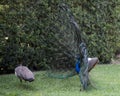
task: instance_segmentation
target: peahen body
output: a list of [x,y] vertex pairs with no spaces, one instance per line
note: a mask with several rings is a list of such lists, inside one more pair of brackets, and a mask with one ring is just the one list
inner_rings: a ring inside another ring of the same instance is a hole
[[31,82],[34,81],[35,77],[34,79],[34,75],[30,69],[28,69],[28,67],[20,65],[21,66],[16,67],[15,70],[15,74],[20,80],[21,83],[22,81],[22,80]]

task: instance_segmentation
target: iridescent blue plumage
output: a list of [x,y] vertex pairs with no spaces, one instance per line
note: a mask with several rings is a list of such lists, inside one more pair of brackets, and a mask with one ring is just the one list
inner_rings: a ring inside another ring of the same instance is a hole
[[76,72],[79,73],[80,71],[80,57],[77,57],[75,65],[76,65],[75,68]]

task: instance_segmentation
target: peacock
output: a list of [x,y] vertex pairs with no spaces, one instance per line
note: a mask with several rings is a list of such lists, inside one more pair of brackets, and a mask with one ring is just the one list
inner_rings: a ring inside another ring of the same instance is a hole
[[[100,60],[96,57],[92,57],[94,58],[88,58],[88,72],[90,72],[99,61]],[[75,65],[76,65],[75,68],[76,72],[79,73],[80,71],[80,57],[77,57]]]

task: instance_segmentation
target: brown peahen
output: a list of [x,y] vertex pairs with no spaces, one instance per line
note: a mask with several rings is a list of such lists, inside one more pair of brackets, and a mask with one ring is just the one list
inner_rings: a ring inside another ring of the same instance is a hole
[[15,70],[15,74],[20,80],[21,83],[22,81],[22,80],[31,82],[34,81],[35,77],[34,79],[34,74],[33,73],[28,67],[20,65],[21,66],[16,67]]

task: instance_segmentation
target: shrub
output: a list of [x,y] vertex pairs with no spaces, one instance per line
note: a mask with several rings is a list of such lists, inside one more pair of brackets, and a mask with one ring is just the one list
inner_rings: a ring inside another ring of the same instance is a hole
[[[38,69],[45,68],[51,64],[55,64],[54,60],[57,56],[57,52],[60,52],[67,51],[64,46],[61,46],[58,42],[55,37],[55,35],[57,32],[56,28],[54,31],[54,26],[57,22],[53,22],[54,17],[56,18],[57,13],[59,13],[57,10],[58,4],[61,3],[61,0],[16,0],[11,0],[13,1],[6,0],[2,0],[0,4],[0,15],[1,13],[0,20],[0,54],[0,67],[2,72],[8,70],[13,70],[15,66],[16,66],[22,62],[24,66],[25,65],[34,69]],[[116,50],[118,40],[117,36],[119,31],[117,29],[117,16],[115,12],[118,0],[110,0],[112,1],[106,0],[98,1],[85,0],[81,1],[75,0],[73,1],[69,0],[65,0],[65,4],[66,2],[70,7],[72,11],[81,30],[83,38],[85,39],[90,57],[92,57],[96,56],[100,59],[101,63],[109,63],[114,54]],[[70,61],[74,65],[73,61],[74,60]]]

